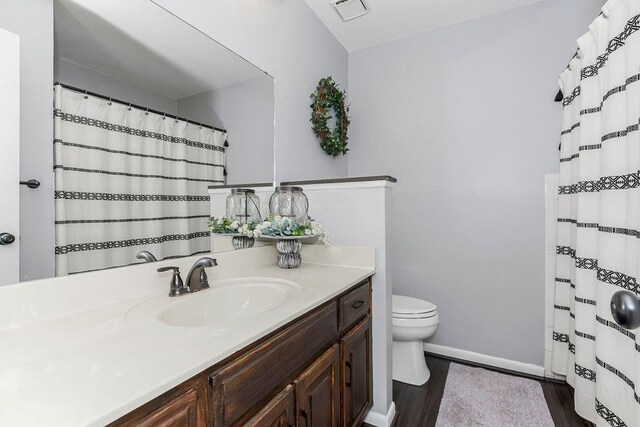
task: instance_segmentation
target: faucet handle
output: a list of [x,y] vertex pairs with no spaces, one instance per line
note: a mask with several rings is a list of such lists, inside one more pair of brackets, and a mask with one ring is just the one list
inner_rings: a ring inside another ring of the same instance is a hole
[[189,288],[185,287],[182,278],[181,279],[179,268],[174,266],[169,266],[165,267],[157,268],[157,272],[164,272],[168,271],[173,270],[173,274],[171,279],[169,295],[171,297],[178,296],[189,292]]

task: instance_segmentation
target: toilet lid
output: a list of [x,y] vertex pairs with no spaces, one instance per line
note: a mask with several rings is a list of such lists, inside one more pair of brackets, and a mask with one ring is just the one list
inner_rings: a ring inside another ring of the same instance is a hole
[[432,313],[437,310],[437,306],[427,301],[411,297],[399,295],[392,295],[392,313],[405,315],[408,314],[423,314]]

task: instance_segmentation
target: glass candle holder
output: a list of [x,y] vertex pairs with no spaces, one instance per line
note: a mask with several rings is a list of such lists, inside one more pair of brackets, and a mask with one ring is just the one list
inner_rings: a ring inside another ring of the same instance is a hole
[[271,216],[280,216],[294,221],[299,224],[304,225],[308,224],[309,220],[308,215],[308,209],[309,205],[308,200],[301,187],[289,186],[278,186],[270,197],[269,206]]
[[255,193],[255,191],[250,189],[232,189],[226,200],[226,218],[232,222],[236,220],[241,224],[247,224],[261,221],[260,206],[260,199]]

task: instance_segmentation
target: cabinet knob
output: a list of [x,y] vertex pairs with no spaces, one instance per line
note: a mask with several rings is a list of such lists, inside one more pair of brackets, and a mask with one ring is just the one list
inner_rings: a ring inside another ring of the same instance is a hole
[[1,233],[0,234],[0,245],[7,245],[12,244],[15,240],[15,236],[9,233],[5,232]]

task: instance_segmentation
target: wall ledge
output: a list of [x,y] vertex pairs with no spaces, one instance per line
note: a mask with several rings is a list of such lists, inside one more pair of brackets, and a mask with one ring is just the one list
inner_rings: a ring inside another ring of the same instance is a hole
[[325,184],[348,183],[360,182],[383,181],[387,181],[392,183],[396,183],[397,179],[389,175],[379,175],[375,176],[351,177],[326,179],[291,181],[283,182],[279,185],[308,185]]

